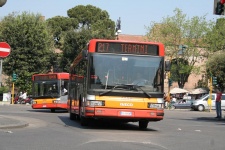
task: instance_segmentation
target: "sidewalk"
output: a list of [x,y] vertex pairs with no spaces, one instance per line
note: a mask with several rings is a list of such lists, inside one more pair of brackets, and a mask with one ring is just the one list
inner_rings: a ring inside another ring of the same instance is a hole
[[[28,126],[28,123],[15,118],[16,117],[10,116],[0,115],[0,129],[8,129],[15,128],[19,128],[23,127]],[[0,101],[0,105],[11,105],[10,102],[6,102]]]
[[28,123],[14,118],[10,116],[4,116],[0,115],[0,129],[8,129],[15,128],[19,128],[23,127],[28,126]]
[[0,101],[0,105],[10,105],[10,101]]

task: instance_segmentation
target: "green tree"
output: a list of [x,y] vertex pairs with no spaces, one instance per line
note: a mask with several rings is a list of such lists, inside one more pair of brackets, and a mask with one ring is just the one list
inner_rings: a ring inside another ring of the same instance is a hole
[[71,64],[74,59],[78,54],[81,50],[86,49],[87,49],[87,43],[88,45],[87,39],[91,39],[91,35],[89,30],[84,29],[78,32],[68,32],[65,37],[65,41],[64,46],[62,59],[61,66],[64,70],[62,71],[67,71],[68,73]]
[[208,77],[214,76],[217,77],[218,86],[224,90],[225,86],[225,77],[224,79],[225,69],[223,68],[224,64],[224,60],[225,40],[224,42],[225,32],[224,30],[225,26],[225,19],[223,18],[218,18],[216,22],[212,28],[210,32],[207,33],[207,37],[205,40],[207,44],[208,50],[208,54],[207,71]]
[[64,40],[62,61],[61,63],[61,67],[64,68],[64,71],[69,71],[69,68],[72,62],[77,55],[82,49],[86,49],[88,43],[90,39],[94,38],[111,39],[115,39],[115,22],[110,19],[109,15],[106,11],[102,10],[101,9],[91,5],[83,6],[84,5],[79,5],[77,6],[72,8],[67,11],[69,18],[73,18],[78,20],[78,28],[75,30],[71,30],[67,31]]
[[225,29],[224,31],[225,25],[225,18],[220,18],[219,20],[218,18],[216,24],[213,24],[212,29],[207,34],[207,38],[205,38],[205,42],[207,43],[207,47],[209,47],[208,49],[211,54],[214,52],[222,50],[225,50],[225,43],[224,39],[225,35]]
[[21,90],[25,90],[29,92],[31,89],[31,78],[32,74],[36,73],[40,73],[47,72],[52,65],[52,61],[55,56],[55,54],[52,48],[52,38],[49,32],[46,22],[42,18],[41,14],[36,14],[25,12],[20,13],[22,14],[14,13],[8,15],[8,16],[4,17],[0,24],[1,24],[0,35],[0,41],[6,41],[11,47],[11,52],[9,56],[4,60],[3,67],[3,71],[6,75],[11,76],[14,71],[17,74],[18,78],[14,84]]
[[62,48],[62,47],[64,43],[64,37],[66,32],[69,31],[74,30],[78,28],[78,22],[76,18],[71,18],[59,16],[57,16],[46,20],[47,23],[52,35],[52,37],[54,40],[54,44],[55,48],[63,49]]
[[210,29],[211,25],[212,25],[211,21],[206,20],[205,16],[201,17],[196,16],[189,19],[182,12],[180,9],[176,8],[174,11],[175,15],[171,17],[169,15],[165,18],[159,23],[152,22],[152,24],[146,29],[148,30],[147,37],[148,40],[153,41],[161,42],[165,45],[167,58],[171,60],[176,60],[176,65],[173,65],[173,61],[172,64],[171,76],[175,82],[177,80],[179,88],[183,88],[188,79],[188,78],[191,73],[195,73],[197,74],[201,71],[200,68],[195,65],[202,57],[199,56],[205,56],[205,45],[204,40],[206,36],[205,35]]
[[221,52],[214,53],[212,56],[211,54],[206,64],[206,67],[209,78],[210,77],[212,76],[217,77],[217,83],[219,87],[223,90],[224,90],[225,86],[225,58],[224,60],[225,56],[225,53],[220,51]]

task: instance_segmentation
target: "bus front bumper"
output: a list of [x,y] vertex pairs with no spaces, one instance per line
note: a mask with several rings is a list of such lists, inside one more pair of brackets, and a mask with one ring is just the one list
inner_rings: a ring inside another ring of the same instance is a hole
[[53,103],[51,104],[32,104],[32,108],[35,109],[67,109],[67,104],[63,103]]
[[136,120],[145,119],[151,121],[158,121],[163,119],[164,115],[164,109],[146,109],[142,110],[138,109],[125,109],[101,108],[86,107],[85,110],[84,117],[93,118],[107,118],[124,119],[131,119]]

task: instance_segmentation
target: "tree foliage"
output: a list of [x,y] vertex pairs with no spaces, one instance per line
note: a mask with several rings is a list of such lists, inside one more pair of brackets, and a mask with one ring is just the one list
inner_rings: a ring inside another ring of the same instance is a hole
[[50,29],[52,36],[52,37],[54,40],[54,44],[55,48],[57,48],[62,49],[64,42],[64,37],[66,32],[69,31],[75,30],[78,26],[78,22],[76,18],[71,18],[59,16],[57,16],[46,20],[48,26],[51,30]]
[[6,41],[11,47],[11,52],[9,56],[4,60],[3,67],[3,71],[7,76],[12,76],[13,72],[17,73],[18,78],[15,84],[21,90],[31,90],[31,78],[32,74],[36,73],[40,73],[47,72],[52,64],[51,64],[55,54],[52,48],[52,39],[49,33],[47,25],[40,14],[36,14],[25,12],[20,13],[22,14],[14,13],[8,15],[8,16],[4,17],[0,24],[1,24],[0,35],[0,41]]
[[111,39],[115,39],[115,22],[110,19],[108,14],[106,11],[102,10],[101,9],[91,5],[83,6],[84,5],[79,5],[77,6],[72,8],[67,11],[69,18],[73,18],[77,20],[78,22],[78,27],[74,30],[68,30],[65,35],[63,49],[62,47],[63,53],[63,58],[62,56],[61,66],[64,70],[65,71],[69,71],[69,68],[72,62],[77,55],[82,49],[86,49],[88,43],[90,39],[94,38]]
[[217,52],[215,51],[225,50],[225,43],[224,39],[225,35],[225,29],[224,31],[225,25],[225,18],[221,18],[217,20],[216,24],[213,24],[213,26],[211,30],[207,34],[207,38],[205,38],[205,40],[207,44],[207,46],[209,50],[209,52]]
[[[175,15],[171,17],[169,15],[160,22],[162,23],[156,23],[154,22],[148,27],[147,40],[161,42],[165,44],[167,57],[171,60],[177,59],[177,64],[172,68],[171,75],[174,81],[177,81],[180,88],[183,88],[188,79],[189,75],[192,73],[199,73],[200,69],[195,64],[199,61],[200,57],[205,55],[205,43],[204,41],[206,33],[208,32],[212,24],[206,20],[205,16],[201,17],[196,16],[192,18],[187,18],[185,14],[184,15],[180,9],[176,8],[174,11]],[[189,62],[187,64],[181,62]],[[181,45],[185,47],[186,48],[182,48]]]
[[224,53],[220,51],[221,52],[218,52],[212,55],[209,58],[206,64],[206,68],[208,73],[209,78],[210,77],[214,76],[217,77],[217,82],[219,87],[223,90],[224,90],[225,86],[225,58],[224,60],[225,56],[225,53]]
[[225,53],[224,55],[225,47],[225,43],[224,39],[225,35],[225,29],[224,31],[225,25],[225,19],[223,18],[219,18],[212,28],[210,32],[207,33],[207,37],[205,40],[207,44],[208,50],[208,62],[206,63],[208,79],[209,78],[213,76],[217,77],[218,85],[223,91],[225,87],[225,74],[224,61]]
[[81,50],[86,49],[87,49],[87,44],[88,44],[87,40],[90,39],[91,39],[91,35],[89,31],[89,30],[84,29],[78,32],[68,32],[65,37],[65,42],[64,46],[62,59],[61,66],[63,69],[63,71],[67,71],[68,73],[71,64],[74,59],[78,54]]

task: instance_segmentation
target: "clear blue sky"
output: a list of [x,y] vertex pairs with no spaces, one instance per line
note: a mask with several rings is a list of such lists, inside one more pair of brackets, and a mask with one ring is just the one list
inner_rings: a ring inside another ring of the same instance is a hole
[[174,9],[177,8],[181,9],[185,15],[186,13],[188,17],[207,15],[207,20],[212,20],[216,21],[219,16],[213,15],[213,10],[214,0],[7,0],[7,3],[2,7],[0,7],[0,19],[12,12],[21,12],[25,11],[35,13],[40,13],[47,18],[46,19],[56,16],[67,16],[67,10],[74,7],[78,5],[85,5],[89,4],[97,7],[108,12],[112,20],[116,22],[119,17],[121,17],[121,26],[122,34],[141,35],[145,35],[147,31],[145,27],[150,25],[151,21],[157,22],[161,22],[163,17],[172,16],[174,15]]

